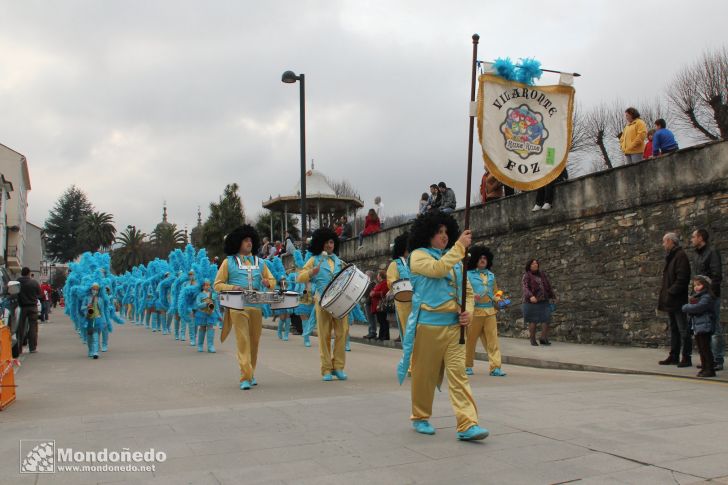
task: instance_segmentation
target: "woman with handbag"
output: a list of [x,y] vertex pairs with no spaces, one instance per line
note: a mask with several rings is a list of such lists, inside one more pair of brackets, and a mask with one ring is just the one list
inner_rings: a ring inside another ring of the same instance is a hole
[[551,315],[553,310],[552,303],[556,301],[556,296],[549,279],[546,273],[540,269],[540,262],[536,259],[530,259],[526,265],[522,279],[523,301],[523,310],[524,320],[528,325],[530,341],[532,346],[538,346],[535,337],[536,325],[541,323],[542,327],[541,337],[538,342],[542,345],[551,345],[548,338]]
[[389,332],[389,324],[387,320],[387,294],[389,291],[388,285],[386,279],[386,273],[384,270],[380,270],[377,275],[377,283],[370,293],[371,305],[371,311],[376,314],[377,321],[379,324],[379,333],[377,340],[383,341],[390,339]]

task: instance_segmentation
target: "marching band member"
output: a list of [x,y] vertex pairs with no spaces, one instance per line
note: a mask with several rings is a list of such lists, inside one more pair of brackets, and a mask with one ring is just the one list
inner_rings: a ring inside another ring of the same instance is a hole
[[156,293],[157,297],[155,306],[158,312],[158,321],[163,335],[166,335],[170,333],[170,323],[167,317],[167,314],[170,308],[171,294],[171,286],[174,281],[174,278],[168,270],[164,275],[161,281],[157,284]]
[[210,281],[204,280],[201,290],[196,297],[194,315],[195,324],[197,327],[197,348],[198,352],[203,352],[203,348],[205,336],[207,336],[207,351],[210,353],[215,353],[214,342],[214,328],[220,317],[216,309],[216,297],[212,291]]
[[[178,314],[181,320],[181,324],[182,326],[180,340],[185,341],[185,329],[189,331],[190,346],[195,345],[196,339],[196,328],[192,313],[187,310],[184,299],[178,297]],[[186,289],[197,285],[196,273],[192,268],[188,272],[188,281],[182,284],[180,291],[180,293],[185,292]]]
[[102,326],[106,323],[103,318],[104,307],[99,293],[100,285],[97,283],[93,283],[84,299],[83,304],[80,309],[84,319],[84,331],[87,335],[86,342],[88,346],[88,357],[98,360],[99,345],[100,335],[102,331]]
[[[321,307],[320,302],[324,289],[333,278],[342,268],[343,264],[336,254],[338,247],[338,237],[333,230],[326,228],[321,228],[313,231],[310,248],[313,257],[307,261],[304,268],[298,273],[297,282],[311,282],[314,290],[314,312],[318,331],[322,381],[331,381],[333,376],[340,380],[346,380],[348,376],[344,373],[345,361],[346,336],[348,332],[348,316],[341,319],[335,318]],[[331,339],[332,329],[335,337],[333,357],[331,351]]]
[[[388,288],[392,291],[392,284],[396,281],[402,279],[410,279],[410,272],[407,260],[409,253],[407,245],[409,234],[406,232],[395,238],[392,256],[392,261],[389,265],[386,271]],[[400,333],[400,340],[405,335],[407,321],[412,310],[412,302],[401,302],[395,299],[395,311]]]
[[[295,310],[294,313],[300,316],[302,323],[302,335],[305,347],[311,347],[310,336],[315,325],[314,321],[308,322],[314,314],[314,306],[312,286],[310,281],[303,283],[297,283],[297,290],[301,295],[298,306]],[[307,250],[305,259],[300,250],[294,250],[294,260],[296,267],[299,271],[303,268],[308,260],[313,257]],[[298,273],[293,273],[295,276],[295,281],[298,281]]]
[[[468,229],[458,237],[458,225],[452,215],[436,212],[418,216],[413,224],[409,241],[411,279],[414,291],[412,309],[403,340],[403,356],[398,367],[398,376],[400,384],[404,381],[412,357],[416,365],[412,369],[412,383],[411,387],[412,409],[411,422],[417,433],[434,434],[435,430],[428,421],[431,416],[435,388],[442,384],[443,374],[447,374],[450,401],[457,421],[457,439],[467,441],[485,439],[489,433],[486,429],[479,427],[477,409],[465,371],[465,346],[459,344],[460,328],[469,325],[473,308],[473,293],[469,283],[463,288],[462,276],[463,266],[461,261],[471,243],[471,233]],[[461,311],[460,302],[464,291],[466,298],[466,311]]]
[[[216,292],[247,289],[251,288],[256,291],[263,291],[274,288],[276,281],[266,264],[255,255],[259,249],[260,240],[257,231],[251,226],[246,224],[236,229],[226,236],[224,242],[224,251],[227,256],[218,269],[213,288]],[[221,339],[223,343],[231,329],[235,330],[237,346],[237,356],[241,372],[240,389],[246,391],[257,384],[254,376],[262,327],[262,305],[247,305],[241,310],[225,308]]]
[[498,331],[496,317],[497,310],[495,306],[498,300],[495,295],[498,291],[495,275],[490,271],[493,263],[493,254],[487,247],[479,246],[471,247],[467,275],[474,292],[474,312],[471,324],[467,330],[466,355],[466,374],[473,375],[474,354],[479,337],[487,351],[490,375],[499,377],[507,375],[501,370],[501,354],[498,339]]

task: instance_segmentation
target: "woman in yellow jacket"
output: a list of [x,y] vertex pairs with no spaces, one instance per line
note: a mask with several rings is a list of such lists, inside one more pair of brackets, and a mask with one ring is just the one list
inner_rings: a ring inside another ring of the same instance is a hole
[[645,122],[640,118],[640,114],[635,108],[631,107],[625,110],[625,117],[627,124],[624,128],[620,137],[621,148],[625,156],[625,164],[635,163],[643,160],[643,156],[647,135],[647,128]]

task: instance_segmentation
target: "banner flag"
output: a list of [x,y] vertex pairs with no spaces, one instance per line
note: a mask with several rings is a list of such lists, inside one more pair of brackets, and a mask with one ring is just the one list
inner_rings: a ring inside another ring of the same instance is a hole
[[534,190],[546,185],[556,179],[565,167],[571,144],[573,112],[574,88],[568,85],[531,86],[490,74],[482,74],[479,78],[479,89],[477,103],[478,131],[486,170],[504,184],[520,190]]

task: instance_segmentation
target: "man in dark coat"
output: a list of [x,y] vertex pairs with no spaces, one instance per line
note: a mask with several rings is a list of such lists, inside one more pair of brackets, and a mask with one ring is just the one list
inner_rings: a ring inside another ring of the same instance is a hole
[[21,310],[20,315],[20,322],[18,328],[17,343],[18,347],[17,351],[18,355],[22,354],[22,348],[27,338],[30,353],[35,353],[38,341],[38,312],[37,305],[41,295],[40,286],[38,282],[30,276],[30,268],[24,267],[18,280],[20,284],[20,292],[18,296],[19,305]]
[[[675,364],[679,367],[691,367],[692,340],[686,315],[682,311],[682,306],[688,302],[688,290],[691,274],[690,263],[687,255],[680,245],[679,237],[674,233],[667,233],[663,238],[663,247],[666,253],[666,262],[663,272],[662,285],[659,295],[658,310],[668,313],[669,322],[671,333],[671,350],[667,359],[660,361],[659,365],[671,365]],[[679,360],[681,354],[683,358]]]
[[717,249],[709,244],[709,233],[704,229],[699,229],[693,232],[691,240],[692,244],[696,251],[695,274],[706,276],[711,279],[711,288],[716,297],[715,307],[716,323],[716,330],[711,339],[711,348],[714,358],[714,370],[723,370],[725,349],[725,334],[722,326],[720,322],[720,309],[722,273],[722,265],[721,256]]

